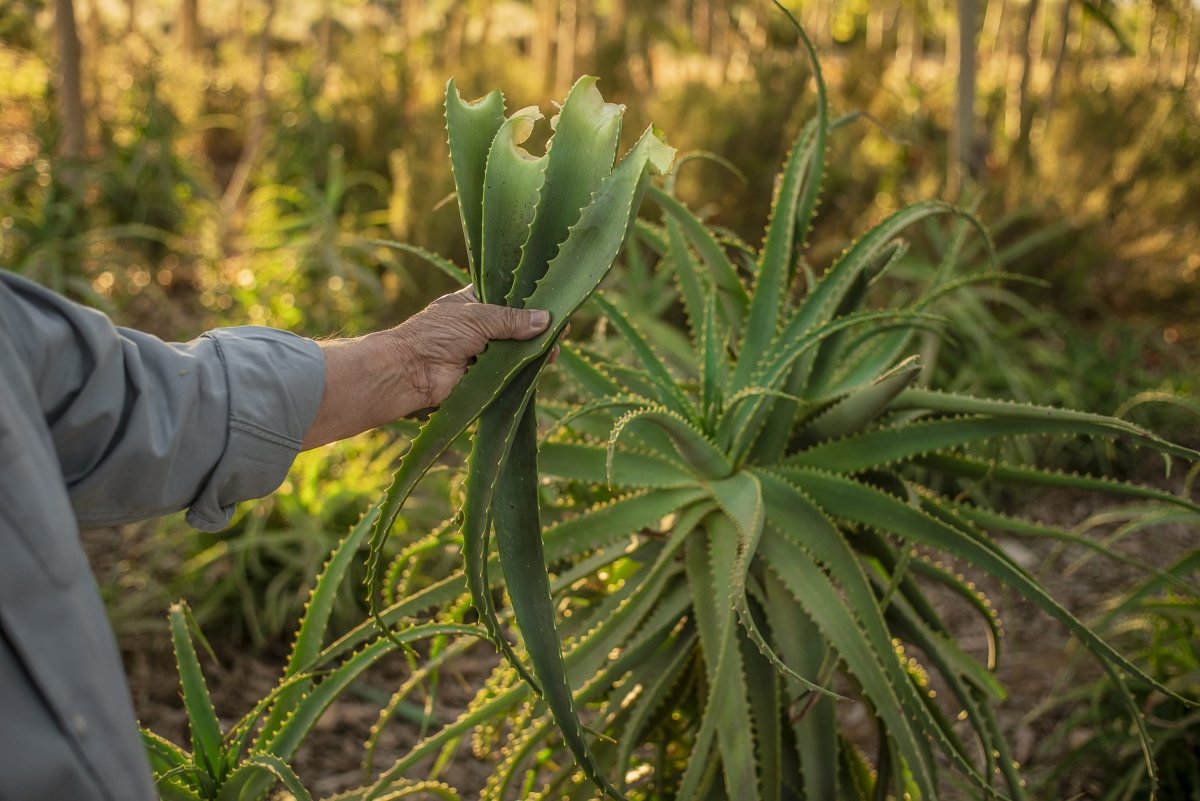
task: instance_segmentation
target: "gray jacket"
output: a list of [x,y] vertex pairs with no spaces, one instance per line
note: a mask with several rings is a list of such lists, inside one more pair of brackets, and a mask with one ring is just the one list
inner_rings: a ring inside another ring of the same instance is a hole
[[190,524],[211,532],[225,527],[237,502],[268,494],[282,482],[315,415],[324,389],[324,360],[316,343],[281,331],[255,327],[220,329],[185,344],[169,344],[139,332],[114,327],[107,318],[9,273],[0,271],[0,801],[147,801],[156,797],[114,639],[79,540],[79,529],[139,520],[186,508]]

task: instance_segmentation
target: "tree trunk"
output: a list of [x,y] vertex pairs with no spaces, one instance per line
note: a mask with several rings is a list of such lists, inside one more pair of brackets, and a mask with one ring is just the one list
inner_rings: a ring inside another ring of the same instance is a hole
[[1060,19],[1060,36],[1045,106],[1044,118],[1048,127],[1052,115],[1056,107],[1063,77],[1067,54],[1070,49],[1071,27],[1071,18],[1073,6],[1073,0],[1063,0]]
[[198,53],[200,37],[198,9],[198,0],[182,0],[181,9],[179,19],[180,43],[183,51],[193,56]]
[[1004,33],[1004,24],[1009,4],[1006,0],[997,0],[986,5],[984,21],[981,36],[981,44],[986,40],[988,47],[985,59],[980,59],[985,66],[996,65],[996,53]]
[[72,0],[55,0],[55,31],[58,54],[60,83],[58,95],[62,132],[59,147],[60,155],[72,160],[81,159],[86,148],[85,115],[81,87],[81,46],[77,31],[73,4]]
[[[951,31],[948,24],[943,55],[944,68],[947,75],[957,75],[961,64],[961,50],[962,30]],[[959,18],[961,26],[962,5],[961,0],[957,0]]]
[[400,41],[399,42],[401,51],[407,51],[412,38],[412,17],[413,15],[412,0],[397,0],[395,5],[396,23]]
[[949,160],[948,183],[949,196],[954,199],[959,198],[964,190],[967,178],[974,161],[973,152],[975,133],[976,58],[976,44],[978,13],[978,0],[958,0],[959,21],[958,30],[958,75],[955,124],[952,133],[952,149]]
[[901,15],[897,23],[897,36],[896,69],[907,78],[911,79],[915,76],[916,61],[919,49],[919,39],[920,35],[918,13],[916,9],[909,8],[901,10]]
[[574,79],[575,67],[578,0],[559,0],[560,11],[557,41],[557,56],[555,66],[555,78],[554,83],[556,94],[564,96]]
[[334,59],[334,33],[333,0],[322,0],[322,7],[321,16],[316,26],[317,50],[317,57],[313,66],[313,74],[314,90],[318,95],[322,93],[329,71]]
[[1146,0],[1142,3],[1143,9],[1140,21],[1139,40],[1139,47],[1141,59],[1144,68],[1149,68],[1152,62],[1153,57],[1155,28],[1157,23],[1158,9],[1156,0]]
[[334,25],[333,17],[332,0],[325,0],[323,12],[319,25],[319,56],[322,72],[326,71],[333,58],[333,33]]
[[538,25],[531,46],[531,55],[538,82],[539,88],[544,88],[548,85],[552,55],[552,50],[557,28],[557,15],[556,0],[537,0],[536,4],[538,20]]
[[582,64],[577,63],[576,70],[581,73],[593,74],[597,72],[596,64],[597,16],[593,0],[579,0],[579,7],[577,17],[577,24],[576,45],[577,57],[583,60]]
[[730,44],[732,37],[732,11],[726,3],[718,2],[712,16],[712,42],[710,51],[715,62],[720,65],[720,77],[724,81],[730,58]]
[[1186,90],[1196,78],[1196,73],[1200,60],[1200,25],[1197,21],[1197,16],[1200,15],[1200,10],[1191,7],[1188,11],[1188,46],[1184,66],[1184,72],[1181,83],[1182,87]]
[[272,24],[276,13],[277,0],[267,0],[267,14],[260,33],[258,48],[258,68],[259,72],[255,95],[255,110],[241,155],[221,201],[221,208],[224,220],[229,220],[235,212],[248,185],[250,177],[262,147],[266,132],[268,109],[267,84]]
[[1033,51],[1031,79],[1037,76],[1045,59],[1046,51],[1047,24],[1048,8],[1039,3],[1037,11],[1033,16],[1031,45]]
[[89,0],[86,4],[87,12],[86,35],[83,39],[82,45],[83,55],[80,66],[81,76],[85,76],[90,85],[84,95],[84,107],[91,110],[92,123],[99,135],[96,145],[102,150],[111,143],[107,136],[112,132],[105,123],[103,98],[104,94],[104,76],[100,68],[107,37],[103,16],[100,9],[100,0]]
[[1159,55],[1156,72],[1157,81],[1170,87],[1174,82],[1174,66],[1177,60],[1179,36],[1182,20],[1180,8],[1171,9],[1165,26],[1163,43]]
[[876,65],[880,64],[879,57],[883,50],[887,24],[887,12],[882,3],[875,3],[868,6],[866,17],[866,44],[867,52],[873,56],[873,60]]
[[693,40],[701,51],[707,53],[711,51],[712,42],[713,9],[711,0],[693,0],[691,20],[692,24]]
[[469,10],[461,3],[454,3],[448,10],[441,38],[441,44],[438,67],[443,71],[454,70],[461,60],[464,49],[465,37],[469,14]]
[[1040,6],[1040,0],[1030,0],[1023,28],[1023,39],[1022,68],[1018,89],[1019,126],[1013,153],[1015,160],[1023,172],[1028,174],[1031,166],[1030,140],[1033,118],[1033,104],[1030,89],[1031,80],[1034,67],[1034,48],[1032,39],[1034,30],[1034,21]]
[[1178,23],[1177,37],[1170,69],[1172,84],[1182,88],[1186,86],[1187,78],[1187,66],[1189,65],[1193,30],[1194,9],[1187,7],[1181,7],[1178,12]]

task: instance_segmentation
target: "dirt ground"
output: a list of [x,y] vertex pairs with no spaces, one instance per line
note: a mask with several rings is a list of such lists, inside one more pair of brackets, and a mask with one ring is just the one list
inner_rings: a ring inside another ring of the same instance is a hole
[[[1066,669],[1073,664],[1088,672],[1087,659],[1071,661],[1066,630],[1025,600],[1017,599],[964,564],[957,567],[976,581],[998,610],[1006,632],[998,675],[1012,696],[996,710],[1017,758],[1032,781],[1055,761],[1056,754],[1043,746],[1054,718],[1029,719],[1030,712],[1080,676]],[[361,685],[335,705],[316,727],[297,756],[296,770],[315,797],[361,785],[363,746],[383,700],[402,682],[409,669],[399,655],[370,671]],[[1029,538],[1000,540],[1012,557],[1044,581],[1052,595],[1085,621],[1094,615],[1103,603],[1138,579],[1135,569],[1100,558],[1093,558],[1081,569],[1071,573],[1063,571],[1081,552],[1071,547],[1059,554],[1053,542]],[[144,633],[125,637],[121,643],[136,708],[143,724],[174,741],[187,744],[187,730],[168,638]],[[210,631],[208,637],[218,652],[221,665],[205,664],[218,713],[226,725],[241,716],[277,682],[286,654],[284,648],[253,655],[239,652],[221,640],[220,632]],[[489,648],[480,645],[446,670],[434,707],[437,717],[446,722],[462,711],[496,660]],[[1027,503],[1015,499],[1012,511],[1033,520],[1070,526],[1112,505],[1110,500],[1086,494],[1057,491],[1041,493]],[[1196,546],[1199,532],[1185,525],[1147,531],[1122,544],[1122,551],[1162,566]],[[987,651],[982,623],[961,603],[946,594],[933,593],[933,600],[968,652],[981,657]],[[460,789],[466,799],[475,797],[490,768],[464,749],[442,777]],[[376,765],[387,766],[416,740],[416,724],[397,720],[384,732]],[[1069,777],[1058,797],[1087,799],[1100,790],[1087,775]],[[110,552],[96,559],[113,558]]]

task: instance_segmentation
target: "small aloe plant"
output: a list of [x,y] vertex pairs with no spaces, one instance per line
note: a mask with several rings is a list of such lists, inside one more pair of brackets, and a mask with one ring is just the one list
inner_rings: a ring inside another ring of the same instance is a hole
[[[397,474],[376,538],[376,556],[391,518],[423,470],[485,408],[472,447],[463,520],[468,569],[377,612],[386,626],[432,608],[455,608],[469,594],[507,659],[462,717],[424,739],[380,776],[380,785],[474,733],[477,751],[504,748],[482,798],[593,798],[597,785],[612,797],[761,800],[792,799],[938,798],[947,764],[980,797],[1025,799],[1026,789],[992,709],[1006,694],[994,674],[1003,631],[986,597],[942,561],[958,559],[1029,600],[1069,629],[1119,683],[1130,680],[1190,703],[1139,668],[1072,615],[991,539],[989,531],[1070,536],[987,509],[939,489],[954,482],[1074,488],[1197,511],[1191,501],[1149,487],[978,458],[981,443],[1040,434],[1122,439],[1191,462],[1200,456],[1119,418],[921,389],[922,366],[911,354],[923,333],[945,325],[930,309],[946,287],[936,283],[907,308],[866,309],[870,284],[903,257],[905,229],[939,215],[955,215],[987,234],[973,216],[946,203],[924,202],[891,215],[852,244],[818,279],[800,256],[819,201],[830,130],[825,86],[810,41],[799,31],[819,89],[817,117],[802,130],[781,172],[762,246],[756,249],[714,233],[666,189],[648,190],[663,212],[663,226],[640,228],[659,239],[689,322],[692,374],[677,376],[619,307],[596,294],[594,301],[637,359],[636,367],[564,349],[562,363],[583,397],[576,403],[542,403],[557,428],[536,453],[538,470],[587,495],[608,494],[607,500],[532,535],[537,518],[532,377],[519,371],[538,361],[564,320],[533,345],[505,344],[427,426]],[[928,584],[945,587],[978,613],[991,646],[984,664],[959,644],[925,592]],[[490,185],[465,185],[460,146],[455,176],[474,262],[486,265],[487,233],[473,238],[473,219],[486,218]],[[503,636],[492,597],[501,566],[531,670]],[[838,720],[850,697],[864,706],[876,728],[876,752],[868,757]],[[574,250],[574,230],[554,266],[605,263],[614,251]],[[575,309],[596,285],[589,278],[554,309]],[[448,103],[452,152],[456,149],[455,116],[464,112],[453,96]],[[490,126],[515,130],[524,123],[501,120],[497,103]],[[489,516],[498,536],[498,558],[488,555]],[[601,736],[586,742],[577,707]],[[621,221],[637,206],[623,201],[607,217]],[[1131,703],[1126,709],[1145,738],[1143,714]],[[345,649],[369,635],[361,628],[343,638]],[[550,300],[541,284],[527,302]],[[506,209],[522,220],[531,204]],[[588,209],[597,208],[620,167]],[[560,741],[575,759],[559,759]],[[465,111],[483,115],[487,100]]]
[[[378,516],[374,509],[336,547],[317,580],[296,633],[292,651],[279,684],[234,725],[223,731],[212,702],[192,638],[198,631],[187,605],[181,601],[170,608],[168,619],[191,736],[189,751],[148,730],[141,731],[162,801],[260,801],[279,783],[298,801],[312,801],[312,797],[290,766],[295,753],[323,713],[363,672],[397,647],[425,638],[481,634],[475,627],[442,623],[407,626],[405,630],[371,638],[356,650],[323,651],[326,631],[340,585]],[[448,786],[438,782],[420,782],[398,777],[390,781],[382,798],[399,798],[419,791],[445,798],[458,798]]]

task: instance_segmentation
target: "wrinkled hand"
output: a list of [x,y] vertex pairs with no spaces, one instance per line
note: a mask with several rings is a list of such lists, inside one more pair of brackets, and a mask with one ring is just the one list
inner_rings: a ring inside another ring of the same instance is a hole
[[543,310],[529,310],[479,303],[470,286],[456,292],[442,296],[392,331],[410,369],[409,379],[421,402],[420,408],[436,406],[446,399],[474,360],[493,339],[527,340],[542,334],[549,322],[549,313]]
[[301,445],[304,450],[352,436],[444,402],[474,359],[495,339],[529,340],[542,333],[550,322],[547,311],[510,308],[478,302],[470,286],[442,297],[395,328],[354,339],[336,340],[320,343],[325,359],[325,389],[318,412]]

